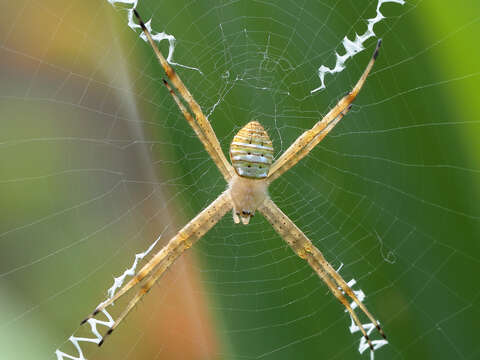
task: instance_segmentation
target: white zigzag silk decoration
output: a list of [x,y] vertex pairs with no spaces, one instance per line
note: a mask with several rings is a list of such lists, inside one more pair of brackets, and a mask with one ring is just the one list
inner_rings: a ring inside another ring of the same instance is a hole
[[[109,328],[114,325],[114,321],[110,314],[104,309],[103,313],[106,317],[108,321],[104,321],[93,318],[88,319],[92,334],[96,337],[91,338],[77,337],[73,335],[68,339],[74,346],[79,354],[74,356],[65,353],[57,349],[55,352],[58,360],[70,359],[73,360],[88,360],[84,355],[79,343],[82,342],[88,342],[98,344],[102,338],[102,336],[97,329],[97,325],[101,325]],[[134,276],[138,263],[151,252],[160,239],[159,236],[150,246],[146,251],[135,255],[135,259],[131,267],[124,271],[122,275],[114,279],[114,283],[108,291],[108,297],[106,301],[113,297],[115,293],[123,284],[127,276]],[[104,303],[103,302],[96,306],[97,308]]]
[[[166,59],[169,64],[189,69],[198,71],[199,73],[204,74],[197,68],[173,62],[173,55],[175,47],[175,42],[176,40],[174,36],[164,32],[156,33],[152,30],[151,23],[151,19],[144,23],[146,27],[149,31],[152,36],[153,40],[158,43],[163,40],[167,40],[169,43],[169,47],[168,54]],[[134,30],[139,29],[141,30],[141,26],[134,22],[134,9],[136,9],[139,0],[106,0],[114,6],[119,3],[121,4],[132,5],[132,7],[127,10],[128,24],[129,27]],[[145,42],[149,42],[148,41],[144,33],[140,31],[140,36]]]
[[368,23],[366,32],[360,35],[356,34],[354,41],[351,41],[346,35],[342,42],[343,46],[345,49],[345,54],[341,55],[336,52],[336,62],[334,67],[330,68],[324,65],[321,65],[318,70],[318,75],[322,85],[310,91],[313,93],[323,89],[326,87],[324,79],[327,73],[332,74],[338,73],[344,70],[346,61],[365,49],[363,43],[368,39],[376,36],[373,29],[375,24],[376,24],[385,18],[380,11],[381,7],[384,3],[395,3],[403,5],[405,4],[405,0],[378,0],[376,11],[376,16],[367,20]]

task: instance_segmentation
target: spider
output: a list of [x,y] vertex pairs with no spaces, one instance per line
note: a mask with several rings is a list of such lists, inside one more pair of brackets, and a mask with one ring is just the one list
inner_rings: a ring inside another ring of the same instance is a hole
[[143,281],[142,286],[98,344],[102,345],[106,337],[118,326],[137,303],[152,287],[172,264],[188,249],[211,229],[229,210],[233,209],[233,222],[247,225],[257,210],[264,216],[277,232],[300,258],[304,259],[325,283],[333,294],[345,307],[359,328],[373,351],[374,347],[365,329],[351,306],[347,296],[354,302],[376,327],[380,334],[386,338],[379,324],[343,279],[324,257],[322,253],[295,224],[270,198],[268,194],[269,185],[303,158],[328,134],[350,109],[354,100],[365,82],[378,54],[381,40],[379,40],[372,57],[362,75],[352,90],[338,102],[335,107],[309,130],[306,131],[273,163],[273,147],[270,138],[260,123],[252,121],[243,127],[234,137],[230,147],[230,165],[221,149],[220,144],[209,122],[187,88],[159,50],[146,26],[136,10],[133,10],[145,36],[164,70],[169,80],[163,82],[184,116],[193,129],[228,184],[227,189],[187,224],[126,284],[112,297],[97,307],[81,324],[83,324],[125,294],[136,285]]

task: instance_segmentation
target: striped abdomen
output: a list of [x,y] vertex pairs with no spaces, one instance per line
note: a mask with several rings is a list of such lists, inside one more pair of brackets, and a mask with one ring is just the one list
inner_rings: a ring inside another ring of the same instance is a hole
[[271,165],[273,161],[273,148],[272,143],[267,133],[260,123],[256,121],[251,121],[236,134],[230,146],[230,156],[232,164],[236,172],[239,176],[256,179],[262,179],[267,177]]

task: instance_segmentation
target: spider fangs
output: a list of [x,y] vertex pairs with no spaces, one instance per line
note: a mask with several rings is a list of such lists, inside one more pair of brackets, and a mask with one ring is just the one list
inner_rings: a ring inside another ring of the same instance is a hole
[[268,173],[273,160],[273,148],[271,140],[261,124],[256,121],[251,121],[238,132],[233,139],[230,148],[230,155],[231,161],[236,173],[229,182],[230,193],[233,205],[233,219],[235,223],[241,222],[246,225],[254,215],[255,211],[264,201],[268,195],[267,191],[269,183],[267,180]]

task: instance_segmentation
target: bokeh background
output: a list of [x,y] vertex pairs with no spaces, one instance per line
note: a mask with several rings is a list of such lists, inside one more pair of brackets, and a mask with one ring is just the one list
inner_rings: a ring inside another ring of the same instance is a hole
[[[225,183],[162,85],[163,74],[149,47],[127,25],[125,6],[112,7],[106,0],[20,0],[2,3],[0,15],[0,330],[1,359],[53,359],[55,348],[75,355],[69,335],[88,336],[88,328],[77,325],[104,297],[114,278],[131,264],[135,253],[143,251],[160,235],[162,244],[224,189]],[[391,343],[374,354],[376,359],[480,359],[480,346],[475,336],[479,326],[480,215],[479,66],[480,2],[472,0],[458,2],[407,0],[404,6],[392,3],[381,6],[386,19],[374,28],[384,42],[378,61],[351,112],[309,156],[270,187],[272,198],[316,244],[347,281],[354,278],[367,296],[365,303],[384,326]],[[358,353],[359,334],[350,334],[348,315],[306,264],[296,258],[260,215],[248,227],[234,226],[229,214],[182,259],[178,262],[103,346],[82,345],[86,359],[356,359],[370,355]],[[176,36],[174,61],[202,70],[176,69],[210,119],[226,154],[233,135],[249,120],[258,119],[269,131],[278,157],[298,135],[315,124],[358,79],[377,40],[367,40],[366,50],[348,62],[345,71],[326,78],[327,90],[310,94],[319,84],[317,69],[322,64],[333,65],[343,37],[365,32],[365,20],[375,16],[376,1],[199,1],[141,0],[137,9],[156,29]],[[125,302],[119,301],[111,310],[117,316]]]

